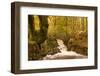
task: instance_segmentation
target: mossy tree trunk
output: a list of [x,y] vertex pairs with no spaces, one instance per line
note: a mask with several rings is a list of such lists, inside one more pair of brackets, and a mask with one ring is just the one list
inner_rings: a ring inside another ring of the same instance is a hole
[[[28,33],[32,35],[32,39],[33,41],[34,29],[35,29],[34,24],[34,17],[31,15],[28,16],[29,25],[29,29],[30,33]],[[30,38],[29,37],[29,39],[30,39]]]
[[37,42],[40,49],[41,49],[41,44],[45,41],[47,37],[48,27],[48,16],[39,16],[40,22],[40,34],[39,41]]
[[28,17],[29,25],[29,29],[32,36],[32,41],[36,41],[37,45],[38,44],[40,51],[41,49],[41,44],[45,41],[47,37],[48,27],[48,16],[37,16],[39,17],[40,25],[39,23],[40,27],[40,30],[36,31],[35,28],[34,20],[34,16],[30,15]]

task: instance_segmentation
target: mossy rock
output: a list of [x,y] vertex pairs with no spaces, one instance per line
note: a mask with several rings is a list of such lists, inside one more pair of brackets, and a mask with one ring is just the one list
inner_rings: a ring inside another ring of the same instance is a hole
[[88,55],[88,43],[87,39],[88,41],[87,34],[86,32],[80,32],[75,35],[77,36],[74,36],[71,38],[70,39],[68,42],[68,50],[70,51],[74,51],[81,54],[86,55]]
[[42,50],[48,54],[48,55],[52,55],[58,53],[60,50],[56,47],[58,47],[58,44],[55,38],[49,38],[46,40],[45,41],[42,45]]

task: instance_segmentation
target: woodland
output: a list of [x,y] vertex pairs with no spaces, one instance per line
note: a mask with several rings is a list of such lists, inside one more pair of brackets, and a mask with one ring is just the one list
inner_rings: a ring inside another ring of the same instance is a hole
[[57,39],[61,39],[64,43],[65,46],[66,44],[67,50],[68,51],[74,51],[78,53],[83,55],[88,56],[88,19],[87,17],[73,16],[54,16],[38,15],[28,15],[28,60],[43,60],[43,56],[44,57],[47,55],[53,55],[61,51],[59,49],[58,47],[57,49],[58,45],[56,38]]

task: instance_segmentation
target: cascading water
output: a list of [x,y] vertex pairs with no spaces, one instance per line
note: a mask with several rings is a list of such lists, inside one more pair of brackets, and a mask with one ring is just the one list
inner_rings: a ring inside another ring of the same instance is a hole
[[67,51],[67,45],[66,47],[61,39],[56,39],[59,46],[58,45],[58,50],[59,48],[60,52],[53,55],[46,55],[43,59],[43,60],[47,60],[60,59],[70,59],[83,58],[88,58],[86,56],[79,54],[73,51]]

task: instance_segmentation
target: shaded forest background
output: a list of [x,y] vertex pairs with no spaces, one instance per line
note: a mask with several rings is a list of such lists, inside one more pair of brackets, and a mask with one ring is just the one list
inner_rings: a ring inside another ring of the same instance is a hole
[[51,16],[35,15],[28,15],[28,60],[43,60],[41,59],[47,55],[47,54],[50,55],[48,54],[52,55],[55,54],[59,52],[59,49],[57,47],[58,45],[56,39],[60,39],[63,40],[64,43],[67,47],[69,52],[70,51],[74,51],[76,52],[87,56],[88,54],[87,49],[88,51],[88,37],[87,39],[88,35],[87,31],[88,27],[87,29],[88,24],[87,17],[83,17],[69,16]]

